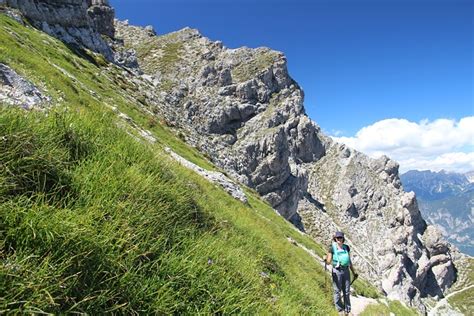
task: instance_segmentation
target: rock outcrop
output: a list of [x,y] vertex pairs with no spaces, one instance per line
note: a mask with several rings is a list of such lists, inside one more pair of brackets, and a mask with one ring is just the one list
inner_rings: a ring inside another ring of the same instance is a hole
[[109,5],[107,0],[46,0],[42,1],[30,0],[6,0],[5,3],[9,7],[17,9],[26,17],[31,21],[34,26],[53,36],[58,38],[67,43],[83,46],[94,51],[102,54],[111,61],[114,59],[113,52],[102,36],[103,35],[114,38],[114,10]]
[[51,98],[43,93],[32,83],[20,76],[11,68],[4,64],[0,63],[0,103],[4,103],[9,105],[18,106],[28,110],[33,109],[44,109],[50,106]]
[[92,26],[94,30],[103,35],[113,38],[115,37],[115,31],[114,24],[115,12],[113,8],[109,4],[108,0],[88,0],[88,6],[87,13],[89,17],[92,22]]
[[214,171],[209,171],[202,168],[193,163],[174,152],[170,148],[166,148],[166,152],[169,153],[172,158],[185,167],[196,172],[198,174],[204,178],[217,185],[221,187],[229,194],[236,199],[244,203],[248,203],[247,197],[239,185],[220,172]]
[[265,48],[251,48],[227,49],[219,42],[214,42],[202,36],[197,30],[187,29],[158,37],[144,29],[116,21],[116,35],[129,47],[136,50],[140,67],[145,73],[142,77],[156,88],[142,96],[150,109],[166,120],[167,124],[185,132],[187,142],[209,155],[213,161],[235,179],[255,189],[283,216],[321,242],[327,243],[335,230],[344,230],[354,250],[355,263],[364,276],[379,286],[389,297],[402,300],[423,309],[422,297],[429,296],[441,297],[444,290],[454,282],[456,273],[450,253],[454,251],[422,218],[413,194],[404,192],[398,175],[398,164],[386,157],[375,160],[333,141],[320,132],[320,128],[306,116],[303,105],[304,93],[295,81],[289,76],[284,54]]

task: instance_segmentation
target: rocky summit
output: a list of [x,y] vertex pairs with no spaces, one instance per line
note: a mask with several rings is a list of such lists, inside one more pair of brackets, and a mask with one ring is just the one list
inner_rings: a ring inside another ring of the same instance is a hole
[[[113,21],[113,10],[106,1],[54,0],[45,1],[7,0],[6,4],[19,10],[39,28],[67,42],[74,42],[103,54],[110,60],[117,60],[116,56],[120,56],[123,69],[122,78],[130,97],[139,101],[141,110],[151,113],[205,155],[235,181],[256,190],[282,216],[321,243],[328,245],[335,230],[344,230],[353,253],[355,267],[366,278],[379,286],[389,298],[398,299],[424,310],[423,297],[443,298],[445,292],[456,280],[456,261],[460,254],[443,239],[438,231],[427,224],[420,213],[414,193],[404,193],[398,174],[398,164],[387,157],[374,159],[331,140],[305,113],[303,90],[289,74],[285,54],[266,48],[226,48],[221,42],[209,40],[196,30],[188,28],[169,34],[157,35],[153,28],[132,26],[126,21]],[[114,39],[109,41],[102,39],[101,34]]]

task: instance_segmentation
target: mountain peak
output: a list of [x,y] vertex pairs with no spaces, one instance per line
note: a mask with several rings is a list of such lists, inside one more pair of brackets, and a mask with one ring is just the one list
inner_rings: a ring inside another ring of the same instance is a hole
[[474,170],[472,171],[470,171],[464,174],[470,183],[474,183]]

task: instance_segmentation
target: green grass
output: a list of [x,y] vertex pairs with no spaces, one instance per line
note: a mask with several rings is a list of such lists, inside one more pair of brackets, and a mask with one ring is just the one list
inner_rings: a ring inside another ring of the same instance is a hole
[[[0,61],[12,67],[20,74],[41,87],[46,88],[49,95],[61,105],[66,105],[76,111],[98,111],[104,115],[112,114],[103,104],[114,106],[131,117],[142,126],[153,131],[161,145],[169,147],[182,156],[203,168],[210,170],[215,169],[198,151],[187,146],[167,127],[162,124],[154,124],[153,128],[149,126],[150,120],[154,118],[142,111],[136,104],[130,89],[131,83],[122,77],[118,68],[112,68],[105,72],[102,63],[96,61],[104,57],[94,55],[89,51],[76,52],[59,41],[33,29],[28,29],[0,13]],[[98,100],[91,91],[100,98]]]
[[167,73],[180,59],[179,57],[179,53],[182,48],[183,44],[181,42],[177,42],[175,43],[169,43],[164,46],[162,50],[163,52],[163,56],[160,60],[158,64],[159,68],[160,66],[160,71]]
[[381,297],[381,295],[380,291],[367,281],[363,279],[359,278],[354,282],[353,286],[354,288],[354,294],[362,296],[376,299]]
[[246,190],[249,200],[248,206],[234,199],[221,189],[172,161],[163,152],[163,146],[169,146],[183,156],[209,168],[214,167],[195,150],[188,147],[176,136],[158,122],[150,124],[150,129],[160,141],[155,145],[139,142],[117,126],[117,117],[105,104],[115,106],[144,127],[151,117],[140,111],[131,96],[132,88],[123,86],[117,69],[83,53],[72,50],[63,44],[33,29],[24,27],[0,14],[0,60],[36,84],[53,98],[54,108],[46,114],[0,107],[0,311],[11,313],[83,313],[98,314],[109,312],[125,314],[142,313],[211,314],[304,314],[319,315],[334,314],[331,289],[325,286],[324,274],[320,265],[302,249],[286,241],[290,237],[318,252],[323,249],[306,236],[301,235],[251,190]]
[[384,303],[369,305],[359,316],[388,316],[392,315],[403,316],[413,316],[420,315],[416,311],[410,308],[406,307],[397,301],[389,301],[388,306]]
[[[474,259],[468,258],[466,261],[466,265],[462,267],[465,281],[457,287],[453,289],[455,291],[462,290],[458,293],[448,298],[448,303],[452,306],[456,308],[464,314],[467,315],[474,315],[472,308],[472,299],[474,296],[474,287],[469,288],[468,287],[474,285]],[[468,288],[466,291],[461,289]]]
[[452,306],[456,308],[460,311],[465,315],[474,315],[474,311],[472,309],[472,300],[474,296],[474,288],[470,288],[470,289],[465,290],[449,298],[448,301]]

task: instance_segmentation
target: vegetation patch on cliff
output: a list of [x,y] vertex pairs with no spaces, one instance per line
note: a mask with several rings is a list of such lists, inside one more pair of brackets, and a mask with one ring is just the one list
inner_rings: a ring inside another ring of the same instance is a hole
[[136,50],[141,68],[147,73],[154,73],[159,72],[163,76],[169,75],[174,69],[174,68],[180,59],[180,52],[183,48],[183,43],[174,32],[170,34],[150,37],[141,42],[137,43],[127,37],[124,39],[127,46]]
[[472,299],[474,296],[474,259],[471,257],[466,259],[462,267],[459,272],[461,280],[453,290],[448,299],[449,304],[457,309],[466,315],[473,315],[472,304]]
[[255,77],[258,73],[271,67],[273,63],[277,61],[279,56],[278,52],[269,50],[265,51],[261,51],[258,53],[250,60],[246,62],[242,62],[232,69],[232,78],[239,82],[243,82],[251,79]]

